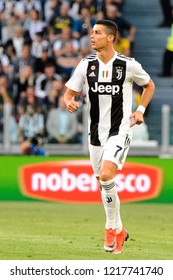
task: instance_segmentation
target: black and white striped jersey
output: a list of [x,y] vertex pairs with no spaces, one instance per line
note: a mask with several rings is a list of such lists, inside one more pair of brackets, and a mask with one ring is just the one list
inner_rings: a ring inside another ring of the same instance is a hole
[[121,133],[129,133],[130,129],[130,121],[129,117],[132,109],[132,95],[133,81],[142,86],[148,83],[150,79],[150,77],[138,62],[133,58],[126,57],[119,53],[115,53],[114,57],[106,64],[105,64],[94,54],[86,58],[82,59],[76,68],[72,76],[66,84],[67,88],[79,92],[82,90],[85,84],[86,99],[88,108],[88,126],[90,139],[90,143],[97,146],[104,145],[109,137]]

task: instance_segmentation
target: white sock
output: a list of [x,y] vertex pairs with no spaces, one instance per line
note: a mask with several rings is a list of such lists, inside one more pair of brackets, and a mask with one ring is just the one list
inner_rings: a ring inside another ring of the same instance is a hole
[[110,228],[115,229],[116,227],[116,233],[117,233],[121,232],[122,228],[122,224],[120,216],[120,203],[118,195],[116,189],[114,179],[107,181],[100,181],[102,188],[102,200],[104,207],[106,215],[106,222],[105,227],[106,229]]
[[120,213],[120,202],[119,197],[116,191],[116,210],[115,214],[116,212],[115,216],[116,230],[116,234],[119,234],[122,230],[122,223]]

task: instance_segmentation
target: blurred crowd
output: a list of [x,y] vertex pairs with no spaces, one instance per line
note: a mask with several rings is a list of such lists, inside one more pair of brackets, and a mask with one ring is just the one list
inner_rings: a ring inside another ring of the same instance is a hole
[[23,154],[44,154],[42,147],[43,143],[81,143],[82,139],[83,125],[82,105],[85,101],[84,91],[78,97],[81,102],[81,107],[76,113],[71,114],[66,111],[64,102],[62,96],[65,89],[65,82],[68,80],[76,66],[83,57],[90,55],[93,51],[91,48],[89,39],[91,32],[93,26],[98,19],[111,19],[117,23],[119,30],[119,35],[115,47],[116,50],[127,56],[133,55],[133,49],[135,42],[136,27],[124,17],[123,11],[126,0],[71,0],[67,1],[61,0],[1,0],[0,3],[0,136],[2,141],[3,129],[3,106],[10,103],[12,107],[12,112],[10,120],[10,139],[11,143],[19,143]]

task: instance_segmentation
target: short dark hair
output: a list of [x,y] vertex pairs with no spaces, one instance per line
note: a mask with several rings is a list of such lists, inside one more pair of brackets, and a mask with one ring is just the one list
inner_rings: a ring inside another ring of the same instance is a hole
[[116,23],[114,21],[110,20],[103,19],[101,20],[97,20],[95,24],[102,25],[103,25],[107,28],[110,35],[114,35],[115,39],[114,38],[114,42],[117,37],[118,31],[118,27]]

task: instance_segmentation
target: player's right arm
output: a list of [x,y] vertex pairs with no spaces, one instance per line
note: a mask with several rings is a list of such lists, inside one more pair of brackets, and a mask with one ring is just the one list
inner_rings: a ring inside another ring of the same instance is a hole
[[64,99],[66,106],[67,110],[72,113],[73,112],[77,110],[80,105],[79,102],[75,101],[75,96],[79,93],[77,92],[72,90],[68,88],[67,89],[64,95]]
[[66,91],[64,95],[64,99],[66,106],[67,110],[70,112],[74,112],[80,105],[79,106],[79,102],[76,101],[75,98],[82,90],[85,82],[86,74],[87,61],[84,58],[78,65],[73,73],[73,74],[70,79],[69,79],[65,85],[66,87]]

